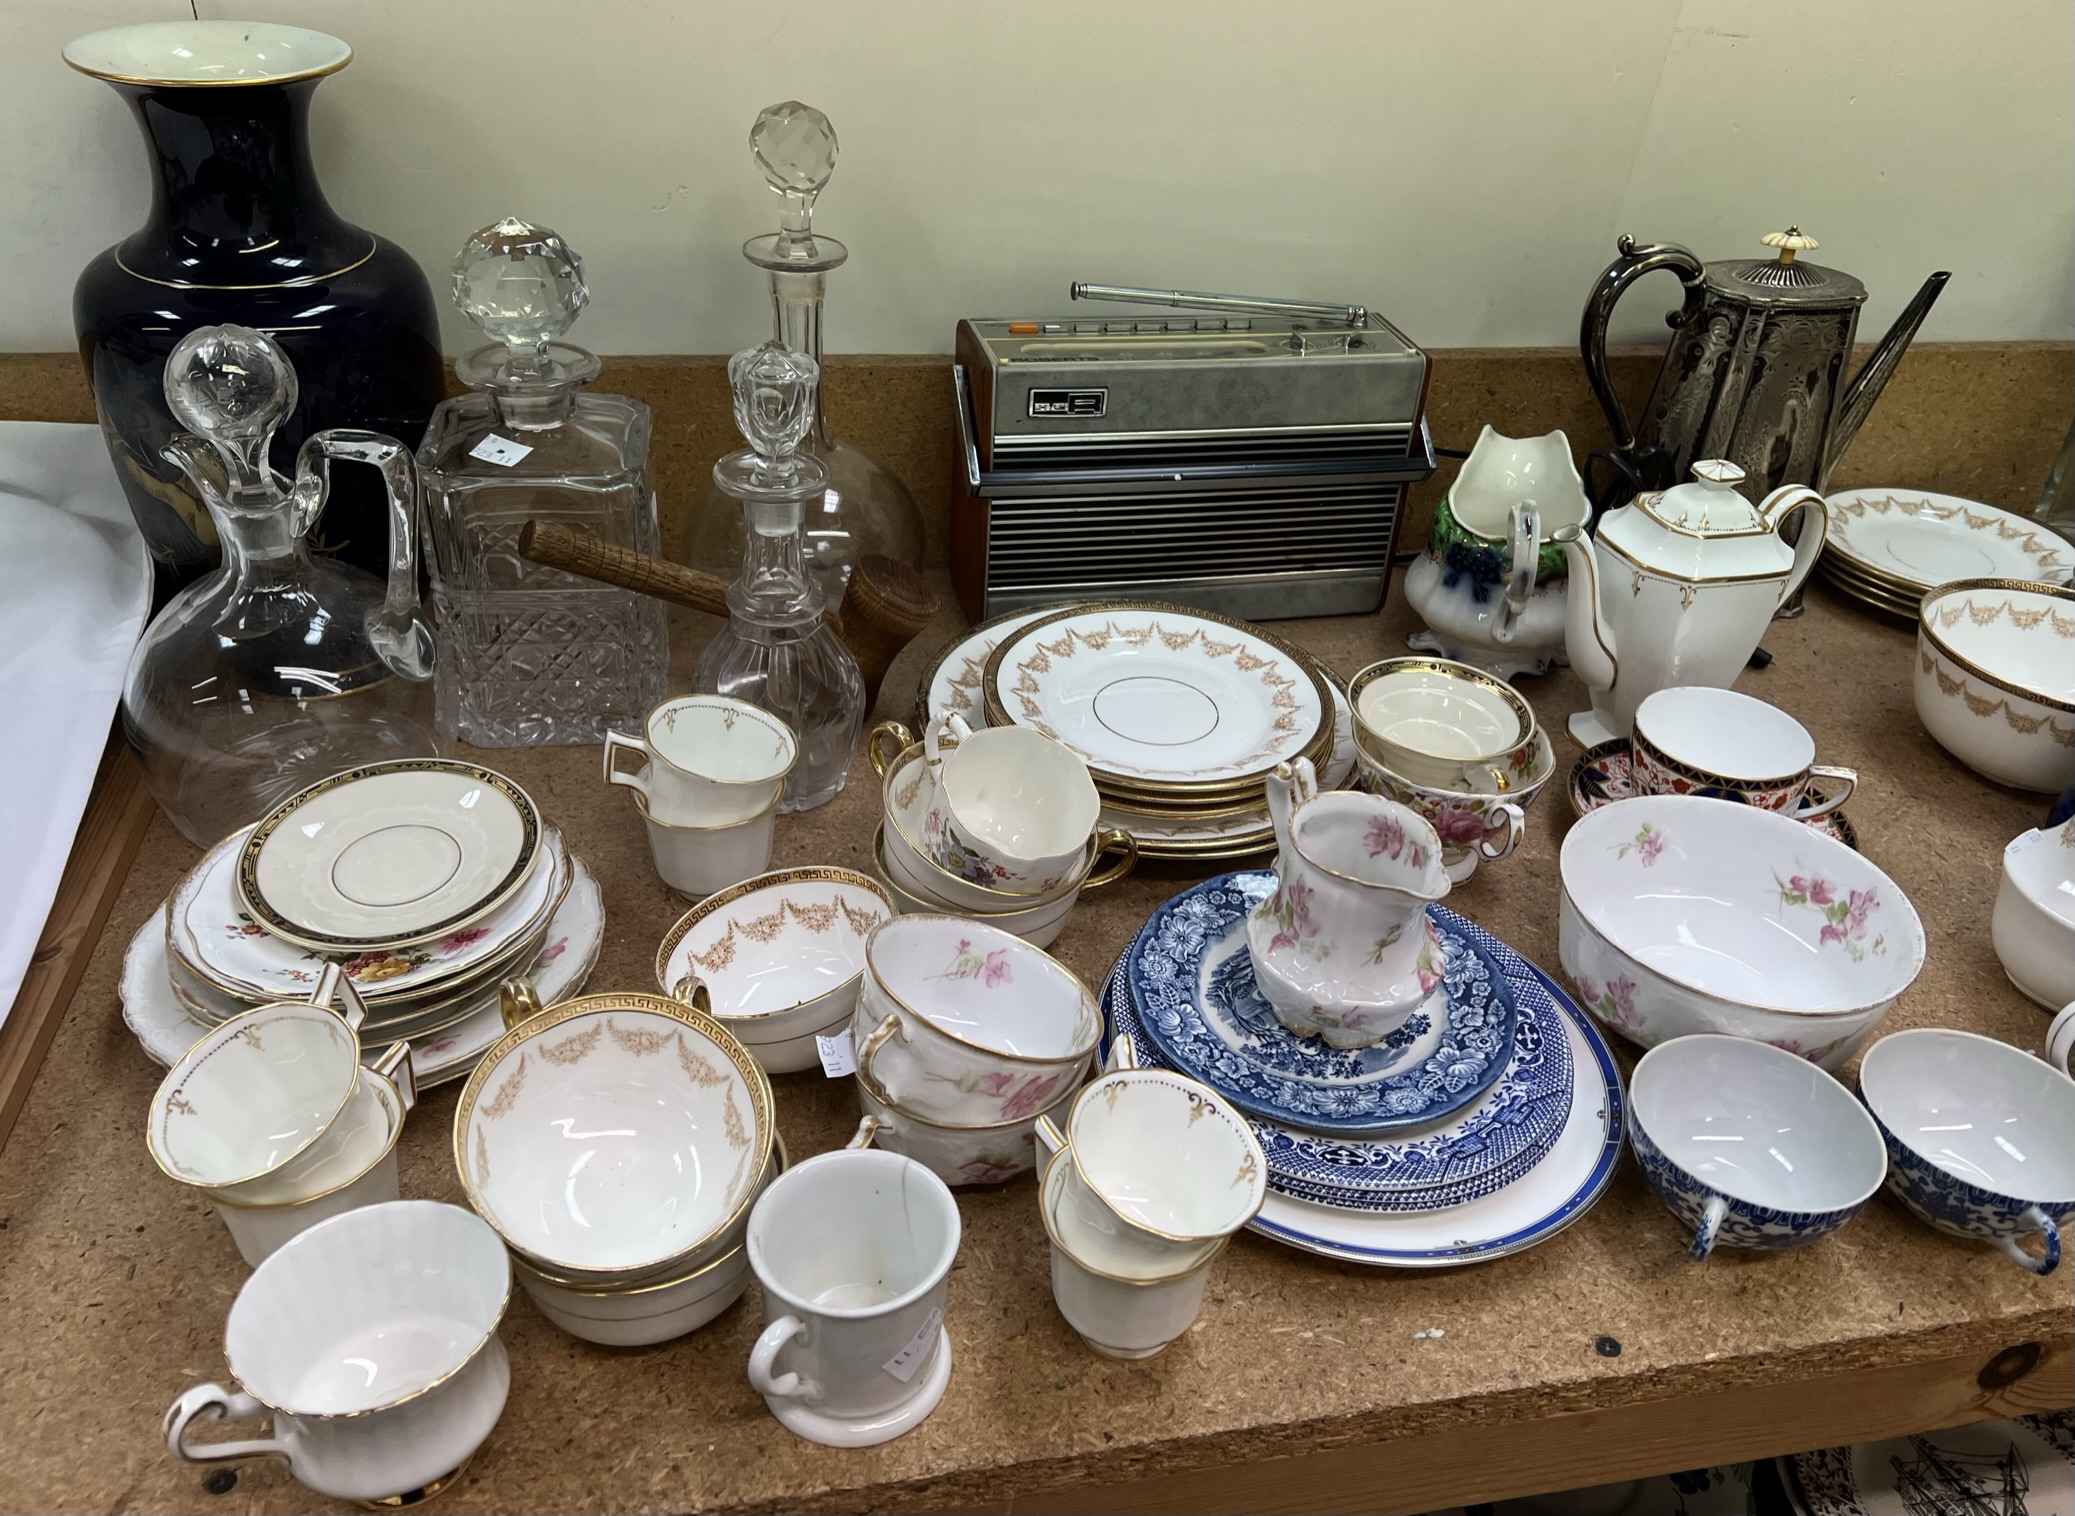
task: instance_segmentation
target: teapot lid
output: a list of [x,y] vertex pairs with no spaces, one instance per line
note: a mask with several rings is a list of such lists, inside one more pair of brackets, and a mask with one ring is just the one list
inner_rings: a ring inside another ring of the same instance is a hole
[[1799,260],[1797,254],[1819,248],[1820,242],[1791,225],[1783,232],[1767,233],[1760,242],[1777,250],[1776,257],[1713,262],[1706,265],[1705,280],[1709,288],[1748,303],[1832,307],[1863,304],[1867,294],[1864,285],[1850,274]]
[[1762,523],[1757,510],[1736,487],[1747,477],[1743,468],[1728,460],[1703,460],[1692,464],[1693,481],[1661,492],[1640,495],[1635,502],[1641,510],[1667,528],[1690,536],[1713,537],[1770,531]]

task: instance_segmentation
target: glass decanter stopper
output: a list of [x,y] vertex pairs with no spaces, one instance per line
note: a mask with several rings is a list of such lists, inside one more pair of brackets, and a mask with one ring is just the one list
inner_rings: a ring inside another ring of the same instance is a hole
[[783,813],[808,809],[834,798],[844,784],[864,714],[864,688],[855,657],[824,621],[825,596],[805,564],[803,521],[829,490],[827,466],[801,447],[815,423],[818,370],[813,358],[774,341],[736,355],[729,364],[735,419],[750,447],[725,455],[713,468],[717,489],[738,505],[746,540],[738,577],[727,588],[730,621],[702,652],[693,681],[694,692],[723,694],[748,701],[788,721],[798,735],[800,752],[779,808]]
[[[822,111],[790,100],[761,111],[749,135],[752,154],[781,205],[779,230],[744,243],[744,257],[769,273],[777,341],[821,364],[823,356],[822,313],[826,274],[849,257],[844,243],[812,229],[813,206],[834,171],[839,149],[835,131]],[[920,568],[924,545],[920,514],[901,480],[864,451],[830,436],[822,397],[817,387],[811,426],[799,449],[822,463],[829,477],[820,500],[810,503],[805,522],[805,560],[832,610],[840,609],[853,567],[862,556],[876,552]],[[732,502],[717,491],[693,523],[688,557],[691,565],[720,575],[730,573],[741,552],[740,523]]]
[[[174,597],[147,630],[128,663],[122,704],[123,726],[157,801],[183,835],[204,848],[255,820],[293,791],[343,769],[392,758],[439,756],[422,685],[432,674],[435,640],[418,607],[417,476],[407,447],[378,433],[338,429],[315,433],[300,448],[292,482],[267,463],[270,440],[297,403],[295,371],[273,338],[252,329],[229,325],[196,329],[172,349],[162,382],[169,409],[184,430],[164,453],[186,475],[211,515],[223,547],[221,566]],[[389,496],[390,564],[387,585],[365,571],[309,551],[308,538],[323,511],[333,459],[370,463],[379,469]]]
[[580,257],[552,230],[508,217],[472,235],[453,263],[453,300],[492,342],[456,361],[457,375],[478,392],[442,402],[420,447],[434,607],[441,633],[436,689],[439,730],[486,747],[600,742],[607,727],[633,731],[662,696],[667,665],[667,610],[658,600],[525,560],[516,546],[529,519],[579,528],[610,544],[653,555],[661,552],[656,503],[646,475],[651,412],[638,400],[584,389],[600,370],[594,354],[558,340],[589,301]]

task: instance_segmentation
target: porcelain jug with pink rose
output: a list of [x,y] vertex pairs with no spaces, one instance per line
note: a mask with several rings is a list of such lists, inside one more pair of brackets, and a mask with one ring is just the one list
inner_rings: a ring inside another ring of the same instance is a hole
[[1277,887],[1247,918],[1247,937],[1258,986],[1282,1024],[1302,1036],[1317,1035],[1336,1049],[1375,1045],[1403,1025],[1417,1008],[1442,990],[1443,949],[1425,907],[1450,891],[1437,834],[1416,812],[1391,800],[1351,790],[1320,794],[1311,762],[1303,757],[1275,769],[1265,782],[1279,850],[1275,863]]

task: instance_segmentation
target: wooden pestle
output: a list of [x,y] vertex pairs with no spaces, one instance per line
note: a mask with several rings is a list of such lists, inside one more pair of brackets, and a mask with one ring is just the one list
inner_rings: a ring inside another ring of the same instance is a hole
[[[873,708],[886,672],[897,655],[934,616],[940,604],[938,595],[915,568],[882,555],[865,555],[854,568],[847,595],[852,610],[848,618],[831,613],[826,618],[858,662],[865,689],[867,713]],[[602,541],[590,532],[536,520],[522,526],[517,551],[528,560],[725,618],[729,615],[725,582],[714,575]]]

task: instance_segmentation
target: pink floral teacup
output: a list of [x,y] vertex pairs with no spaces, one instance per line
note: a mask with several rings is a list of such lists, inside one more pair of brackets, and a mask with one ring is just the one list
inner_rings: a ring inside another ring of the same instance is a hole
[[913,913],[879,924],[865,941],[866,972],[853,1026],[860,1080],[891,1104],[928,1121],[961,1126],[986,1126],[1015,1121],[1043,1112],[1084,1077],[1101,1028],[1095,1001],[1080,980],[1045,952],[1008,932],[964,918]]

